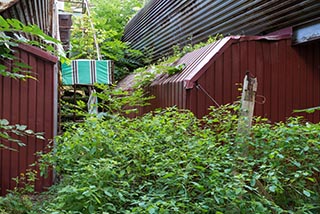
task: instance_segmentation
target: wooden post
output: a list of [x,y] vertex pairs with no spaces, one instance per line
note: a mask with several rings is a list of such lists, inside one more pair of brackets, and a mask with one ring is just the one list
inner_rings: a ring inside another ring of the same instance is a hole
[[[257,78],[254,78],[250,77],[249,72],[247,72],[244,79],[242,94],[241,101],[241,106],[239,119],[238,126],[238,134],[239,134],[243,136],[247,136],[250,134],[250,130],[251,128],[253,115],[254,111],[255,97],[257,90]],[[255,186],[260,194],[268,199],[272,201],[273,200],[271,196],[269,195],[264,186],[260,181],[261,180],[256,180],[256,184]],[[243,147],[243,151],[242,155],[246,158],[248,150],[248,145],[244,144]],[[238,174],[238,171],[233,173]],[[241,196],[240,199],[242,199]]]
[[255,96],[257,89],[257,79],[255,78],[250,77],[249,72],[247,72],[244,79],[242,94],[241,101],[241,106],[239,119],[238,126],[238,133],[244,135],[249,135],[250,133],[250,129],[252,124],[252,120],[254,109],[255,100]]

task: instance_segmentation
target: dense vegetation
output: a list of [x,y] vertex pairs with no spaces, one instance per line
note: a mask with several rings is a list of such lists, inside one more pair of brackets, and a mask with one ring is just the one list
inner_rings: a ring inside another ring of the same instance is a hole
[[[41,163],[43,168],[48,164],[53,164],[61,180],[46,196],[46,200],[33,207],[29,213],[122,213],[316,213],[320,213],[319,200],[319,188],[320,124],[305,123],[301,118],[290,118],[286,123],[270,124],[257,117],[250,136],[237,135],[237,106],[223,106],[218,109],[213,108],[209,116],[201,119],[196,119],[192,113],[172,108],[151,113],[139,118],[131,119],[118,115],[102,117],[88,117],[85,123],[75,125],[57,139],[57,147],[52,153],[44,155]],[[5,204],[8,210],[15,208],[11,200],[1,200],[0,204]]]
[[[56,170],[59,182],[46,193],[36,196],[33,187],[36,177],[36,172],[28,171],[15,180],[22,188],[17,188],[4,197],[0,198],[0,213],[56,213],[197,213],[212,213],[216,214],[227,213],[263,214],[272,213],[319,213],[320,175],[319,163],[320,149],[320,124],[307,123],[301,118],[289,118],[287,122],[272,124],[261,118],[255,118],[250,136],[243,136],[237,133],[238,115],[238,106],[229,105],[211,109],[211,113],[206,117],[198,119],[189,111],[172,108],[158,110],[141,117],[131,119],[123,116],[128,109],[122,109],[129,104],[138,105],[144,92],[139,89],[131,95],[127,92],[111,88],[98,95],[104,102],[107,113],[96,115],[87,115],[85,122],[78,124],[71,124],[67,131],[56,139],[56,146],[51,153],[42,155],[39,165],[44,175],[51,166]],[[117,25],[103,16],[106,11],[112,10],[108,16],[116,16],[124,14],[126,22],[132,13],[111,13],[121,8],[120,0],[115,8],[106,1],[95,9],[93,19],[99,32],[103,57],[113,59],[119,62],[124,62],[128,54],[138,54],[133,50],[129,50],[126,44],[121,43],[120,37],[125,21]],[[87,43],[81,35],[74,43],[74,57],[95,57],[93,42]],[[118,67],[120,76],[127,72],[127,65],[119,63]],[[0,119],[0,125],[11,126],[5,121]],[[27,130],[23,125],[15,128]],[[74,35],[77,36],[77,20]],[[87,23],[85,15],[81,22]]]

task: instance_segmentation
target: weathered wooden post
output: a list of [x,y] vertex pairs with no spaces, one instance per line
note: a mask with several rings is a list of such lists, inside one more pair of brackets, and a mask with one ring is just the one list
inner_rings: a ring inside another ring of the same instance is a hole
[[[252,123],[253,113],[254,113],[255,97],[257,90],[257,78],[250,77],[250,76],[249,72],[247,72],[244,78],[242,94],[241,101],[241,105],[238,126],[238,134],[244,136],[249,136]],[[272,198],[265,189],[264,185],[258,180],[256,180],[256,184],[255,186],[260,194],[264,196],[270,200],[272,200]],[[243,156],[247,156],[248,148],[247,144],[243,144]]]
[[242,94],[241,101],[241,106],[239,119],[238,126],[238,134],[245,135],[249,135],[250,133],[250,129],[252,124],[252,120],[254,111],[255,97],[257,89],[257,78],[254,78],[250,77],[249,72],[247,72],[244,78]]

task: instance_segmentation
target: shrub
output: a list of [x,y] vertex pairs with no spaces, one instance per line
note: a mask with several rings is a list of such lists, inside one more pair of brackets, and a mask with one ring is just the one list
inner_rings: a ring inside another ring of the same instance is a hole
[[224,106],[218,109],[213,109],[208,117],[198,120],[192,113],[171,108],[150,113],[140,118],[130,119],[120,116],[111,117],[107,119],[88,118],[86,122],[71,129],[57,139],[58,143],[55,152],[43,156],[43,161],[54,165],[62,180],[55,188],[56,198],[45,207],[47,212],[72,213],[318,213],[319,189],[319,149],[320,129],[319,124],[304,123],[300,118],[292,118],[285,123],[269,124],[257,117],[251,136],[237,136],[237,118],[234,106]]
[[27,172],[25,173],[21,173],[20,176],[13,179],[16,183],[16,188],[15,186],[14,190],[9,190],[9,193],[5,196],[7,197],[0,197],[0,214],[6,213],[7,214],[24,214],[29,213],[29,212],[33,207],[33,203],[31,195],[32,194],[34,193],[34,188],[36,177],[36,171],[32,170],[27,170]]

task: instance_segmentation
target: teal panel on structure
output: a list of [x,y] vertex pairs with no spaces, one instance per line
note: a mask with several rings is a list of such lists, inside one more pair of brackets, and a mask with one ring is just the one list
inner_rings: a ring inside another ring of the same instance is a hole
[[79,84],[83,84],[88,85],[92,84],[91,72],[90,61],[77,61],[77,68],[78,78]]
[[74,60],[69,64],[62,64],[62,81],[64,85],[72,85],[77,84],[88,85],[92,85],[95,83],[106,84],[110,84],[112,79],[113,71],[109,68],[112,68],[111,61],[107,60]]
[[62,81],[64,85],[72,85],[74,84],[73,75],[72,66],[67,64],[63,63],[61,67],[62,67]]
[[[96,63],[96,69],[97,71],[101,71],[105,69],[106,67],[108,74],[109,72],[109,67],[106,61],[99,61],[97,62]],[[105,75],[101,72],[97,72],[97,82],[105,82],[106,84],[110,84],[109,77]]]

